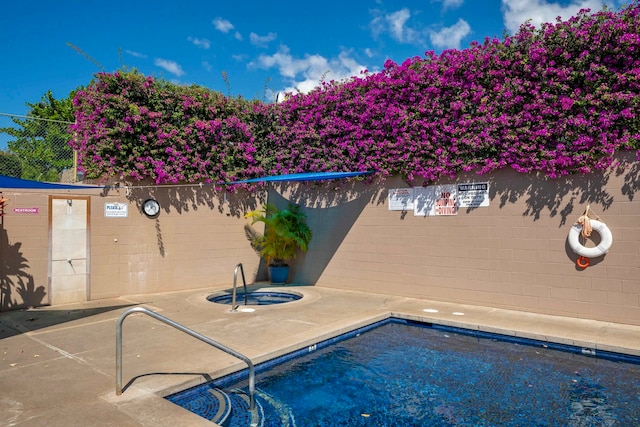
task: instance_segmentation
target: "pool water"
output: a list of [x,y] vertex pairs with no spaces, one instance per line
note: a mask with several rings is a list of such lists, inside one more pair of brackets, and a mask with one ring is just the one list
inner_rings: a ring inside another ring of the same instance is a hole
[[[256,386],[260,418],[258,424],[266,427],[295,426],[602,426],[640,426],[640,359],[605,353],[610,359],[582,355],[583,349],[486,334],[452,328],[394,320],[362,332],[354,332],[350,338],[317,345],[286,358],[284,363],[271,362],[257,367]],[[171,401],[210,419],[205,399],[210,399],[212,389],[223,389],[230,395],[234,408],[224,424],[230,426],[249,426],[249,416],[239,408],[244,400],[237,398],[248,390],[245,373],[240,381],[237,374],[167,397]]]

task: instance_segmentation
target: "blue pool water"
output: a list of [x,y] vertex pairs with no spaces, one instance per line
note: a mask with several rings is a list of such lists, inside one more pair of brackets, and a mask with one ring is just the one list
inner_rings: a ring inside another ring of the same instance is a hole
[[[259,292],[250,292],[246,294],[246,305],[268,305],[279,304],[298,300],[302,298],[302,296],[298,294],[282,292],[270,292],[263,291]],[[222,295],[216,295],[208,297],[208,300],[215,303],[226,304],[232,304],[232,294],[224,294]],[[236,294],[236,304],[245,305],[245,292],[241,292]]]
[[[253,416],[247,412],[247,372],[216,380],[166,398],[210,420],[220,411],[220,405],[232,408],[224,418],[224,426],[249,426],[251,420],[260,426],[488,426],[640,426],[640,359],[609,353],[597,353],[605,358],[583,355],[592,351],[572,347],[486,334],[460,329],[402,321],[393,319],[297,352],[282,359],[259,365],[256,370],[257,410]],[[218,389],[228,396],[226,405],[214,397]]]

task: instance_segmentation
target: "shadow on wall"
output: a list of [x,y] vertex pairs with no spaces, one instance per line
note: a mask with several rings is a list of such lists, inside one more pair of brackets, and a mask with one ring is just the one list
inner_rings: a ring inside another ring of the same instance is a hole
[[632,164],[628,171],[624,170],[620,171],[619,174],[626,174],[624,178],[624,183],[622,189],[622,194],[628,197],[629,201],[633,201],[635,193],[640,191],[640,162],[636,161],[636,162]]
[[0,311],[12,310],[43,305],[46,294],[44,285],[36,287],[33,277],[26,272],[29,267],[26,259],[20,250],[22,244],[18,242],[12,245],[9,244],[8,234],[5,229],[0,227]]
[[[545,179],[533,174],[520,174],[514,171],[503,171],[507,176],[502,174],[494,175],[489,179],[490,187],[490,197],[492,201],[499,199],[501,209],[508,204],[517,204],[519,200],[524,200],[525,206],[522,215],[532,217],[537,221],[543,214],[551,217],[560,216],[560,226],[566,225],[568,217],[583,213],[584,205],[592,203],[601,206],[606,209],[612,205],[614,198],[606,190],[606,185],[610,179],[608,175],[595,173],[550,179]],[[519,174],[512,179],[509,179],[508,174]]]
[[[143,203],[151,197],[159,202],[161,210],[167,213],[173,211],[179,214],[188,213],[194,213],[202,210],[209,212],[217,210],[220,214],[240,218],[244,216],[245,212],[256,209],[264,198],[251,194],[246,190],[238,188],[231,192],[224,189],[218,190],[211,184],[182,184],[157,186],[150,182],[144,181],[130,187],[125,187],[118,185],[106,186],[102,193],[102,197],[108,195],[111,191],[120,192],[126,192],[126,197],[129,202],[135,204],[136,210],[141,211]],[[165,245],[160,220],[155,218],[155,230],[159,254],[163,257],[165,256]],[[256,195],[265,194],[258,189]]]
[[[280,208],[286,206],[288,202],[301,205],[307,215],[307,222],[313,233],[313,237],[306,253],[299,254],[296,260],[292,262],[289,278],[289,282],[301,284],[315,284],[318,280],[356,221],[360,216],[365,207],[372,201],[380,190],[376,185],[361,185],[358,181],[352,180],[345,181],[329,181],[289,186],[282,184],[274,186],[268,193],[268,201]],[[259,271],[263,276],[265,271]],[[261,262],[261,269],[265,267]]]
[[[640,173],[640,165],[635,158],[635,153],[625,152],[616,156],[617,165],[605,171],[597,171],[586,174],[577,174],[559,178],[546,178],[541,175],[533,174],[523,174],[507,169],[488,175],[488,181],[490,185],[490,197],[492,201],[499,200],[499,205],[501,209],[508,204],[517,204],[519,200],[524,200],[525,206],[522,215],[533,217],[536,221],[543,215],[560,216],[560,226],[567,225],[567,218],[582,214],[586,204],[596,204],[605,210],[611,207],[615,199],[607,190],[607,186],[612,175],[619,176],[624,175],[624,183],[621,189],[622,194],[633,200],[636,192],[640,191],[640,181],[638,177]],[[482,177],[475,177],[475,181],[483,181]],[[478,208],[468,208],[469,211]]]
[[[307,253],[299,255],[298,259],[293,262],[288,282],[315,284],[337,249],[366,205],[380,189],[375,185],[362,185],[358,180],[334,180],[309,183],[272,183],[259,186],[252,192],[237,187],[231,192],[222,189],[218,190],[210,184],[177,185],[156,186],[148,182],[143,182],[127,188],[115,185],[104,189],[103,196],[112,191],[126,191],[126,199],[140,210],[144,201],[150,198],[156,199],[164,212],[190,213],[216,211],[227,216],[242,218],[246,212],[258,209],[267,200],[279,207],[284,207],[290,201],[303,207],[308,216],[308,221],[314,235]],[[159,219],[155,219],[155,229],[160,255],[164,256],[164,241]],[[267,270],[265,262],[261,260],[255,275],[256,280],[267,280]]]
[[[220,213],[225,213],[229,216],[242,217],[247,211],[256,209],[261,204],[264,197],[260,198],[244,189],[237,188],[230,192],[224,189],[216,190],[212,184],[189,184],[163,185],[157,186],[150,182],[144,181],[130,187],[125,187],[118,185],[106,186],[101,196],[106,196],[112,191],[126,191],[126,198],[131,202],[136,204],[136,208],[140,210],[144,201],[150,198],[154,198],[160,203],[161,209],[167,213],[172,209],[179,213],[196,212],[200,209],[216,210]],[[258,188],[255,194],[264,193]]]

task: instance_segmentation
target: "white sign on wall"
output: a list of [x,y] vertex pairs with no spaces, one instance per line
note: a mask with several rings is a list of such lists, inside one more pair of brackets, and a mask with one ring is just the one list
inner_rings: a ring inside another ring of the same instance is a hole
[[435,204],[434,194],[434,188],[432,185],[427,187],[418,187],[414,188],[414,216],[428,216],[433,215],[434,208]]
[[444,185],[431,186],[414,188],[414,216],[444,216],[457,215],[458,210],[457,197],[457,188],[455,184],[448,184]]
[[480,183],[465,183],[457,185],[458,197],[458,203],[459,207],[469,207],[473,208],[478,207],[488,207],[490,203],[489,196],[489,184],[485,181]]
[[128,215],[128,204],[124,203],[119,203],[105,203],[105,217],[114,218],[126,218]]
[[458,211],[457,192],[457,186],[454,184],[450,184],[446,185],[439,185],[434,187],[434,196],[435,200],[434,205],[434,215],[439,216],[446,216],[457,215]]
[[469,183],[450,184],[411,188],[389,189],[389,210],[406,210],[413,209],[415,216],[446,216],[457,215],[459,208],[489,207],[489,182],[473,182]]
[[401,210],[399,211],[414,210],[414,205],[413,201],[414,199],[414,188],[399,188],[397,189],[389,189],[388,200],[388,204],[389,210]]
[[31,207],[29,208],[14,208],[13,211],[14,213],[21,214],[38,214],[39,212],[39,208],[37,207]]

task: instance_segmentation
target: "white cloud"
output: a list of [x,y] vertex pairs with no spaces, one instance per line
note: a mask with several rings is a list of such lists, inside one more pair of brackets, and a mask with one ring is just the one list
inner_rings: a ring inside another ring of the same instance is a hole
[[209,49],[210,47],[210,41],[207,39],[201,39],[192,37],[188,37],[188,39],[187,40],[196,46],[205,49]]
[[[450,48],[460,49],[462,40],[471,33],[471,27],[465,20],[459,19],[454,25],[436,30],[429,28],[422,29],[410,24],[412,19],[412,12],[406,7],[391,13],[385,13],[378,9],[372,11],[374,16],[370,23],[370,27],[374,37],[387,33],[397,42],[420,45],[424,45],[427,37],[435,48],[441,49]],[[537,26],[545,22],[555,22],[558,16],[567,19],[577,14],[580,9],[590,9],[594,12],[601,9],[604,4],[614,7],[620,0],[568,0],[569,4],[561,5],[559,0],[502,0],[502,10],[504,24],[508,31],[513,34],[517,32],[521,24],[528,20]],[[464,0],[431,0],[442,4],[444,10],[457,8],[463,5]]]
[[457,23],[452,26],[443,28],[439,31],[431,31],[429,36],[432,44],[437,48],[443,49],[450,48],[460,49],[462,39],[471,33],[471,26],[463,19],[459,19]]
[[407,29],[405,26],[406,22],[411,16],[409,9],[404,8],[385,17],[387,22],[389,26],[390,32],[393,38],[398,41],[403,42],[407,37]]
[[408,26],[407,22],[411,17],[410,9],[404,8],[395,12],[387,14],[383,14],[379,11],[372,11],[376,15],[370,23],[373,35],[376,37],[384,33],[389,33],[392,38],[398,42],[402,43],[419,44],[424,44],[425,38],[426,30],[419,31]]
[[463,5],[464,1],[465,0],[439,0],[442,4],[443,9],[445,10],[458,8]]
[[210,72],[212,69],[212,65],[207,61],[203,61],[201,64],[204,68],[206,71]]
[[277,35],[276,33],[271,33],[271,31],[268,35],[264,36],[260,36],[254,32],[250,33],[250,41],[253,45],[261,47],[267,47],[270,42],[276,39]]
[[185,74],[182,68],[177,62],[160,58],[156,58],[154,61],[154,65],[160,67],[173,74],[179,77]]
[[216,17],[212,22],[215,28],[219,31],[224,33],[228,33],[235,28],[233,24],[229,21],[219,17]]
[[243,35],[242,37],[241,33],[236,31],[234,35],[234,39],[235,37],[238,41],[242,41],[243,39]]
[[593,12],[599,11],[604,3],[611,4],[609,1],[597,0],[572,0],[567,6],[562,6],[557,2],[551,2],[547,0],[502,0],[502,11],[504,24],[509,33],[514,34],[519,30],[521,24],[528,20],[534,25],[538,27],[543,23],[548,22],[555,22],[558,15],[565,21],[578,13],[580,9],[589,9]]
[[369,48],[366,48],[364,52],[367,57],[371,58],[376,55],[375,54],[373,50]]
[[132,56],[139,58],[147,58],[147,55],[145,55],[141,53],[129,50],[125,50],[126,53]]
[[[376,15],[370,23],[374,37],[384,33],[388,32],[393,39],[400,43],[406,43],[424,46],[428,38],[434,47],[442,49],[447,48],[454,48],[459,49],[463,38],[467,37],[471,32],[471,27],[465,20],[459,19],[453,26],[441,28],[439,31],[427,28],[420,29],[412,28],[408,23],[411,17],[410,9],[404,8],[395,12],[388,14],[383,14],[379,11],[373,11]],[[462,0],[441,0],[446,7],[462,4]]]
[[320,55],[306,55],[302,58],[294,58],[286,46],[282,46],[274,55],[260,55],[256,61],[251,63],[250,66],[267,69],[272,68],[277,68],[279,72],[291,85],[283,91],[288,92],[298,92],[307,93],[324,81],[340,81],[353,76],[358,76],[366,67],[358,63],[345,52],[341,52],[337,58],[328,59]]

